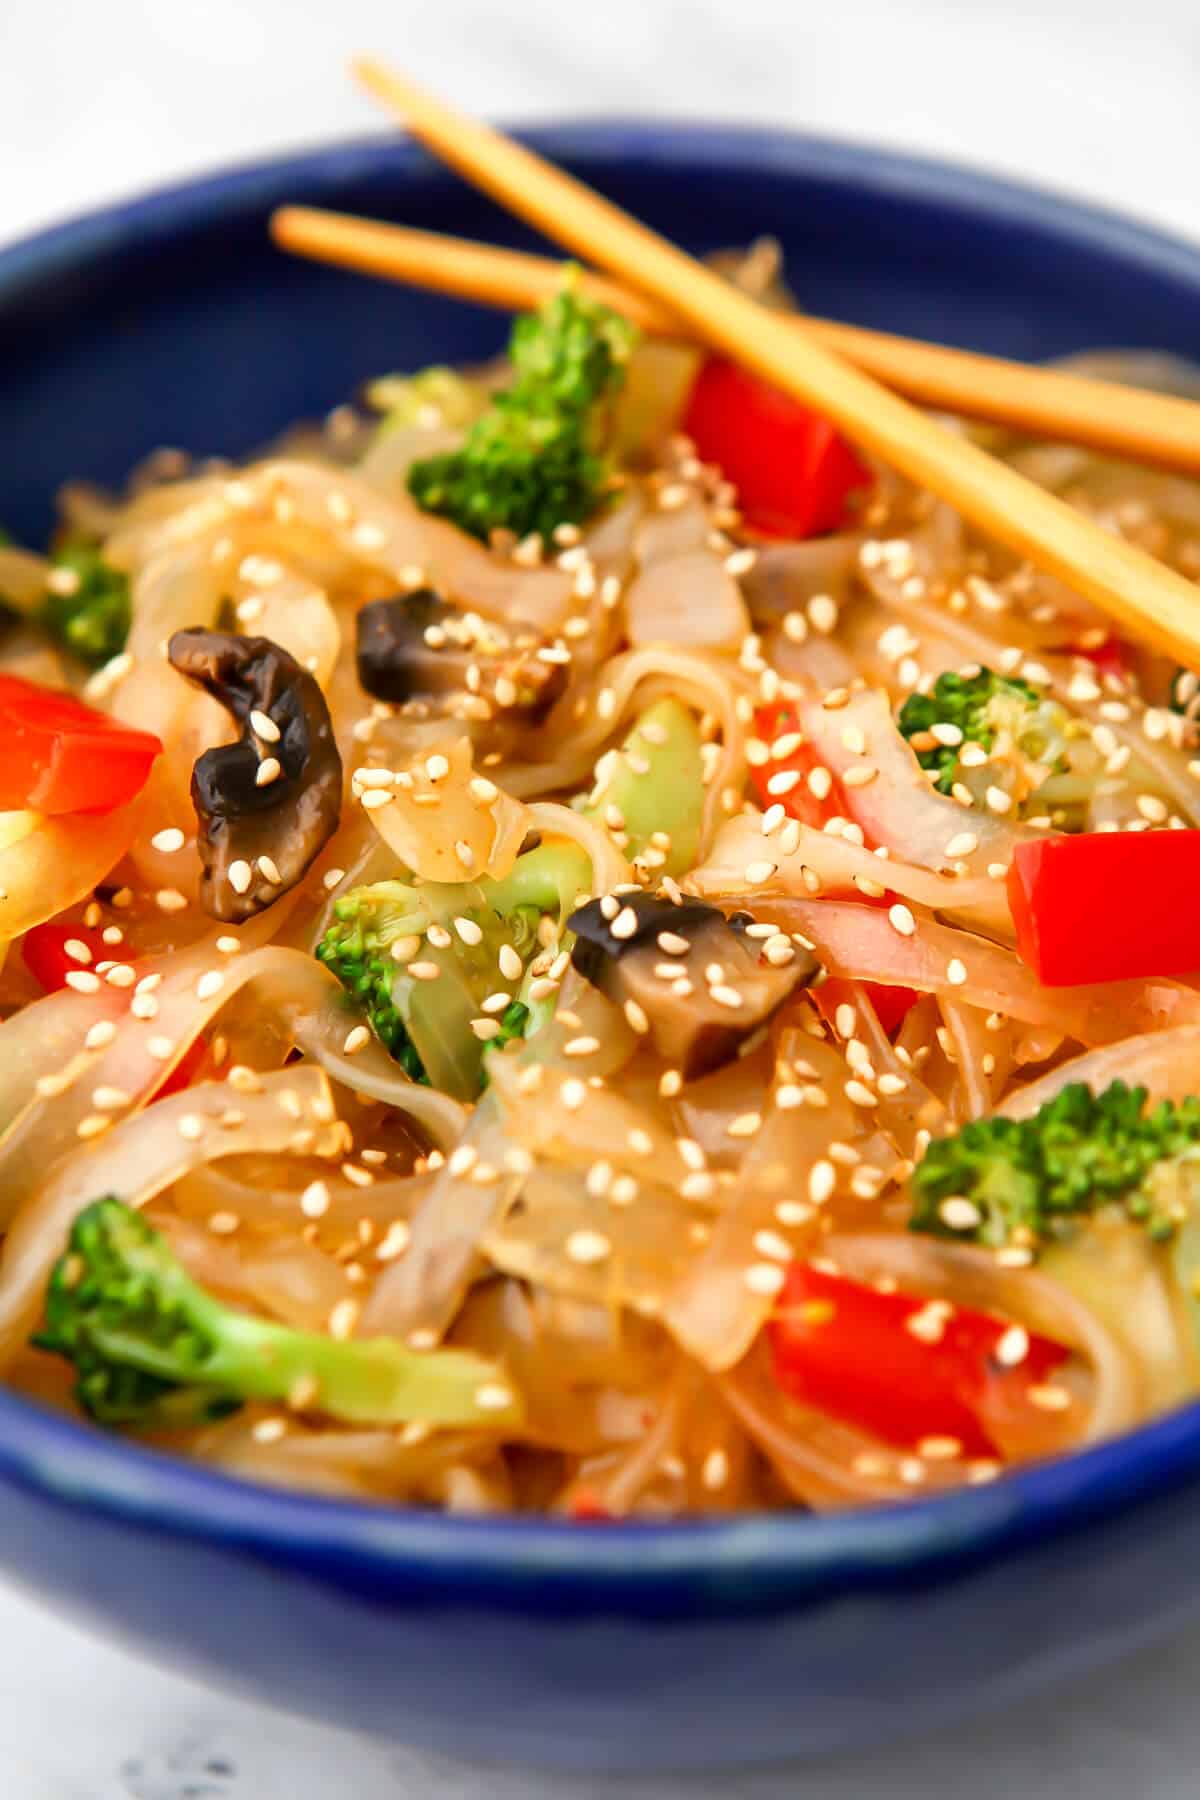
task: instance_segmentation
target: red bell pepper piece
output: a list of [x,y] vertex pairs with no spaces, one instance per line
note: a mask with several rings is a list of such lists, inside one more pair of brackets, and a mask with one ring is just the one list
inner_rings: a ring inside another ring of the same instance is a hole
[[997,1427],[1034,1411],[1028,1395],[1068,1358],[1066,1348],[1031,1333],[1019,1361],[1002,1360],[995,1353],[1011,1322],[969,1308],[945,1306],[910,1294],[885,1291],[799,1261],[791,1265],[769,1333],[775,1379],[789,1396],[844,1420],[893,1445],[909,1448],[932,1436],[956,1439],[966,1457],[995,1455]]
[[1118,832],[1057,836],[1017,845],[1007,878],[1007,890],[1016,928],[1018,953],[1045,986],[1057,986],[1186,973],[1200,968],[1200,936],[1189,901],[1200,875],[1200,830],[1166,830],[1140,833]]
[[832,531],[845,522],[848,495],[871,484],[871,473],[829,420],[774,388],[731,361],[713,356],[705,361],[691,391],[682,427],[704,461],[716,463],[737,489],[743,517],[752,529],[770,536],[805,538]]
[[[794,736],[800,740],[782,756],[772,758],[765,765],[751,765],[750,776],[763,810],[780,803],[788,815],[819,830],[833,817],[849,817],[844,793],[837,779],[829,771],[831,786],[820,798],[810,788],[808,777],[820,764],[820,759],[811,743],[805,741],[794,706],[785,701],[759,707],[754,714],[755,737],[771,747]],[[783,793],[771,793],[771,783],[775,777],[793,773],[801,777]]]
[[55,691],[11,675],[0,675],[0,810],[32,810],[51,815],[107,812],[131,800],[142,788],[163,745],[157,737],[90,708],[67,693]]
[[[72,970],[89,969],[97,962],[112,956],[113,952],[104,942],[100,931],[82,925],[51,922],[32,927],[22,941],[22,957],[29,971],[45,990],[51,991],[66,987],[66,975]],[[77,943],[86,946],[90,956],[82,959],[68,953],[67,943]]]

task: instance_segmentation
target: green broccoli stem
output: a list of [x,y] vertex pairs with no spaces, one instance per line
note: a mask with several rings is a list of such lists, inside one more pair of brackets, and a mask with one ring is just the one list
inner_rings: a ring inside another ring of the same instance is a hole
[[46,1294],[45,1327],[33,1340],[37,1346],[67,1358],[77,1368],[79,1404],[101,1423],[159,1429],[198,1423],[252,1401],[285,1404],[352,1423],[394,1424],[417,1420],[435,1424],[512,1423],[520,1417],[520,1402],[494,1364],[460,1349],[419,1352],[387,1337],[353,1340],[297,1330],[227,1308],[191,1278],[167,1243],[136,1211],[110,1195],[83,1209],[74,1222],[68,1249],[52,1271]]
[[695,713],[672,697],[655,703],[642,714],[621,747],[608,753],[599,764],[597,785],[583,810],[586,815],[604,823],[614,806],[622,821],[625,856],[634,861],[654,851],[661,840],[661,861],[652,865],[668,875],[679,876],[694,866],[699,850],[705,796],[701,734]]

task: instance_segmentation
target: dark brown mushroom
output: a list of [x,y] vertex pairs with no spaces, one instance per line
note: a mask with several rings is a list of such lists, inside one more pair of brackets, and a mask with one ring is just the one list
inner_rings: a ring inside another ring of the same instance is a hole
[[[201,901],[210,914],[221,920],[240,922],[267,908],[300,880],[339,825],[342,791],[342,767],[326,701],[315,679],[286,651],[269,639],[202,629],[175,632],[168,645],[169,660],[180,673],[215,697],[237,721],[243,732],[238,742],[204,751],[194,766],[190,791],[199,822],[198,846],[203,866]],[[274,759],[279,773],[263,783],[263,765]]]
[[677,905],[646,892],[592,900],[571,915],[568,926],[576,935],[571,958],[577,970],[620,1006],[632,1001],[645,1014],[654,1048],[689,1079],[715,1068],[735,1054],[739,1045],[798,987],[810,983],[821,970],[817,959],[807,950],[790,943],[791,956],[778,962],[767,959],[762,938],[747,934],[754,921],[747,913],[728,919],[715,907],[694,898]]
[[541,719],[565,687],[565,669],[532,630],[518,626],[511,632],[499,624],[460,612],[427,587],[414,592],[366,603],[357,613],[357,667],[360,684],[372,697],[395,704],[417,700],[442,701],[449,711],[489,717],[511,712],[533,722]]

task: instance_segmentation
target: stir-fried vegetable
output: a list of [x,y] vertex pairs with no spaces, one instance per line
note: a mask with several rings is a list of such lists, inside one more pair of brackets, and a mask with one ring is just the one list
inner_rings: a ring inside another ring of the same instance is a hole
[[45,1324],[33,1341],[72,1362],[77,1374],[76,1398],[92,1418],[108,1426],[154,1430],[177,1429],[219,1417],[255,1399],[353,1422],[460,1424],[473,1421],[514,1424],[520,1416],[520,1402],[495,1365],[460,1351],[417,1352],[386,1338],[340,1341],[336,1336],[292,1330],[224,1307],[189,1276],[160,1234],[121,1201],[109,1196],[85,1208],[75,1221],[68,1250],[56,1265],[47,1288]]
[[1047,987],[1185,973],[1200,967],[1200,940],[1187,898],[1200,872],[1200,830],[1172,830],[1140,833],[1112,832],[1056,837],[1018,845],[1008,875],[1008,890],[1020,955]]
[[1065,1224],[1119,1199],[1132,1219],[1145,1223],[1152,1236],[1169,1236],[1185,1216],[1193,1171],[1200,1172],[1200,1098],[1177,1104],[1165,1100],[1147,1113],[1145,1088],[1130,1088],[1118,1079],[1097,1096],[1082,1082],[1069,1085],[1031,1116],[1020,1120],[998,1116],[969,1123],[955,1136],[932,1141],[914,1173],[912,1229],[994,1245],[1012,1242],[1030,1247],[1060,1230]]
[[1037,1402],[1029,1397],[1068,1359],[1064,1347],[972,1308],[879,1289],[822,1267],[796,1262],[790,1266],[770,1332],[775,1379],[791,1397],[826,1410],[889,1443],[914,1450],[933,1445],[936,1456],[985,1457],[994,1454],[1006,1427],[1017,1414],[1031,1412]]
[[7,674],[0,674],[0,810],[29,809],[47,815],[111,812],[134,798],[141,790],[163,745],[157,737],[122,723],[79,702],[74,697]]
[[67,546],[55,554],[47,594],[37,617],[50,634],[75,656],[92,666],[106,663],[124,648],[131,623],[131,603],[128,577],[108,563],[99,549],[86,543]]
[[[1067,719],[1061,707],[1045,699],[1030,683],[1018,677],[1005,677],[986,667],[964,673],[949,671],[939,676],[930,693],[912,693],[902,705],[897,722],[939,791],[971,803],[981,776],[971,776],[971,770],[986,771],[986,786],[1000,785],[1020,800],[1036,790],[1062,754]],[[997,780],[1003,765],[1011,778],[1004,782]]]
[[[507,876],[463,883],[384,881],[356,889],[336,901],[333,920],[315,951],[358,1002],[378,1038],[414,1079],[427,1079],[463,1099],[479,1093],[486,1050],[532,1031],[544,1013],[515,990],[546,976],[566,916],[594,887],[593,870],[583,847],[564,837],[550,838],[518,857]],[[692,712],[675,700],[665,700],[646,710],[623,744],[600,760],[594,790],[580,809],[586,817],[607,827],[623,851],[669,873],[687,868],[696,856],[704,794],[699,731]],[[496,995],[505,996],[507,1006],[498,1016]],[[538,928],[549,919],[548,937]]]
[[536,532],[548,540],[557,526],[587,520],[602,500],[610,471],[605,451],[611,423],[611,401],[621,384],[636,334],[631,326],[618,315],[565,287],[536,314],[522,316],[514,325],[509,348],[514,379],[471,427],[462,448],[420,460],[409,469],[408,486],[420,508],[447,517],[465,531],[486,540],[493,530],[508,530],[520,537]]
[[738,501],[748,526],[766,535],[804,539],[834,530],[845,521],[851,496],[871,486],[872,474],[830,420],[773,388],[733,362],[712,356],[703,363],[688,399],[682,427],[702,459],[717,464],[738,490]]

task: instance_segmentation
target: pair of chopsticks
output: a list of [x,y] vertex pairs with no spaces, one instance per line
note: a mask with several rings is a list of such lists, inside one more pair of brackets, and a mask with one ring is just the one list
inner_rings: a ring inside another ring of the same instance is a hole
[[[945,429],[894,393],[1033,432],[1195,472],[1200,471],[1200,407],[1181,400],[770,310],[582,184],[490,127],[466,117],[374,61],[356,66],[361,83],[441,159],[543,232],[620,280],[586,277],[591,290],[654,332],[689,337],[720,350],[782,390],[831,417],[850,436],[956,507],[974,524],[1099,606],[1121,624],[1192,667],[1200,664],[1200,589],[1135,546],[1107,532],[979,447]],[[307,209],[285,208],[272,221],[276,240],[286,248],[334,263],[509,307],[526,308],[555,288],[561,270],[544,259]]]

